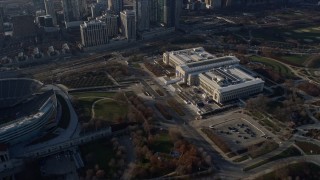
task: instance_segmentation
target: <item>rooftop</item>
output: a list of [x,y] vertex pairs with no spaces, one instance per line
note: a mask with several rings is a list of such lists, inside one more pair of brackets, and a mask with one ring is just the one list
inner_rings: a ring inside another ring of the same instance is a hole
[[222,92],[229,91],[235,89],[236,89],[250,85],[261,83],[263,83],[263,81],[259,78],[255,78],[248,74],[243,71],[236,66],[229,66],[231,67],[224,68],[222,67],[213,69],[213,70],[206,72],[200,74],[200,78],[221,91]]
[[196,47],[198,48],[187,49],[183,50],[175,51],[170,52],[170,56],[173,56],[177,58],[185,64],[195,62],[206,60],[214,59],[215,57],[215,56],[207,52],[201,47]]

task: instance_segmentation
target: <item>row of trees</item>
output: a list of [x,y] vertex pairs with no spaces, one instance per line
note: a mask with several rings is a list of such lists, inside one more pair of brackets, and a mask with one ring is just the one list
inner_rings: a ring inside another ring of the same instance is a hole
[[250,111],[255,111],[266,112],[273,115],[276,118],[280,121],[285,122],[289,122],[291,121],[295,123],[295,125],[300,125],[309,123],[312,121],[308,117],[304,107],[303,108],[304,101],[301,97],[300,98],[295,90],[287,90],[285,97],[286,98],[284,101],[280,102],[277,101],[277,105],[276,103],[265,96],[261,94],[254,98],[247,100],[246,104],[246,108]]

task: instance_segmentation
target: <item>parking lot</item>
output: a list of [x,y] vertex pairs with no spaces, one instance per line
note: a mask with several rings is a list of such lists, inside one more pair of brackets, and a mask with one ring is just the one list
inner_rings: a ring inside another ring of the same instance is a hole
[[243,119],[234,119],[227,122],[221,124],[215,125],[210,126],[210,130],[211,129],[218,135],[225,140],[225,142],[230,146],[228,147],[233,147],[235,151],[243,149],[249,146],[265,140],[265,133],[259,129],[255,126]]
[[225,142],[227,143],[228,147],[232,148],[234,152],[241,150],[250,146],[266,140],[271,138],[269,132],[254,121],[251,117],[241,113],[238,111],[236,112],[232,112],[222,115],[217,116],[207,119],[199,121],[195,121],[193,125],[196,128],[209,128]]

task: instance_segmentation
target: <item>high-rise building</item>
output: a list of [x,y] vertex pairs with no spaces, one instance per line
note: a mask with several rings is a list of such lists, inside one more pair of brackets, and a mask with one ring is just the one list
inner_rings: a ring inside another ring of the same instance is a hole
[[121,14],[120,13],[123,9],[123,0],[108,0],[108,10],[110,10],[117,15]]
[[125,10],[120,13],[121,22],[121,26],[122,34],[129,40],[127,41],[135,40],[136,38],[136,24],[135,11],[131,10]]
[[107,33],[108,37],[114,37],[118,35],[119,33],[119,16],[117,15],[112,14],[108,13],[105,14],[96,18],[98,20],[105,22],[107,27]]
[[84,17],[87,13],[88,7],[87,1],[85,0],[78,0],[79,2],[79,7],[80,17]]
[[149,9],[150,23],[152,24],[156,24],[157,22],[158,15],[157,14],[158,10],[157,12],[158,6],[158,0],[149,0]]
[[44,0],[45,6],[46,14],[51,16],[53,21],[53,24],[56,25],[57,23],[56,13],[55,10],[54,5],[54,1],[52,0]]
[[182,0],[174,0],[176,1],[168,0],[164,0],[164,15],[163,19],[164,24],[168,27],[176,27],[176,29],[179,25],[179,21],[182,8]]
[[150,28],[150,15],[149,11],[150,7],[149,0],[135,0],[135,10],[136,14],[137,28],[139,31],[143,31],[151,29]]
[[4,11],[3,7],[0,7],[0,35],[4,33]]
[[157,19],[157,23],[164,23],[164,1],[167,1],[165,0],[157,0],[157,7],[156,12],[157,10],[156,15]]
[[105,4],[95,3],[97,4],[92,4],[90,10],[91,8],[91,17],[93,18],[97,18],[95,17],[101,16],[102,12],[106,11],[105,10]]
[[79,21],[80,19],[80,12],[79,1],[77,0],[62,0],[63,10],[65,22]]
[[107,27],[105,22],[98,20],[93,20],[95,21],[84,22],[84,24],[81,24],[80,27],[81,37],[82,45],[85,47],[92,47],[104,45],[108,44]]
[[44,0],[33,0],[34,7],[36,10],[45,9],[45,7]]
[[118,35],[119,33],[119,28],[118,24],[119,20],[119,16],[117,15],[110,14],[106,14],[101,17],[102,20],[103,18],[103,22],[104,20],[107,26],[107,35],[110,37],[114,37]]

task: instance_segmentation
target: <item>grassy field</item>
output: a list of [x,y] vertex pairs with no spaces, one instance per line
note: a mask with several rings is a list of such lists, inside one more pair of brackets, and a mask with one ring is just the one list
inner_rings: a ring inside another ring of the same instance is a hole
[[[320,168],[318,165],[311,163],[303,162],[305,163],[298,163],[289,165],[286,167],[285,167],[264,175],[258,178],[255,179],[257,180],[262,180],[281,179],[302,179],[315,180],[319,179],[320,175]],[[298,177],[300,178],[295,178]]]
[[320,147],[317,145],[309,142],[297,141],[296,144],[298,146],[307,154],[311,155],[314,154],[320,154]]
[[294,75],[287,67],[280,63],[269,59],[264,57],[256,56],[251,56],[250,59],[252,61],[261,63],[265,65],[275,71],[279,73],[283,76],[288,77],[290,78],[294,76]]
[[276,160],[285,158],[295,156],[301,156],[301,154],[299,150],[294,147],[289,147],[289,148],[285,150],[279,154],[270,158],[264,160],[252,165],[247,167],[242,170],[247,171],[248,171],[252,169],[256,168],[272,161],[275,161]]
[[[124,118],[126,115],[128,111],[128,106],[120,103],[113,100],[115,93],[103,92],[87,92],[83,93],[72,93],[71,95],[78,100],[79,104],[83,108],[82,113],[84,113],[86,117],[91,117],[92,112],[91,111],[92,106],[95,101],[102,100],[98,102],[97,102],[95,106],[95,118],[98,118],[104,120],[109,121],[112,123],[114,123],[116,119],[120,117]],[[109,99],[101,100],[104,98],[111,98]]]
[[126,115],[128,111],[128,107],[127,104],[121,104],[112,100],[103,100],[96,103],[95,108],[95,117],[101,119],[110,121],[114,123],[116,119],[120,117],[124,118]]
[[288,64],[298,66],[303,66],[306,61],[309,57],[310,56],[304,55],[288,55],[286,56],[282,56],[278,59],[281,61]]
[[86,98],[82,99],[78,99],[78,101],[82,109],[82,113],[87,117],[91,117],[91,108],[94,102],[100,99],[98,98]]
[[170,153],[172,149],[174,146],[172,141],[171,140],[169,135],[164,133],[161,133],[160,135],[159,133],[159,137],[155,139],[154,143],[152,144],[151,149],[156,152],[169,153]]
[[252,31],[252,36],[255,38],[262,39],[268,41],[282,42],[286,42],[288,38],[289,39],[292,39],[305,42],[305,44],[309,42],[304,40],[311,40],[311,43],[318,42],[320,41],[319,36],[320,38],[320,28],[312,26],[313,27],[308,27],[295,29],[277,28],[272,28],[260,29]]

